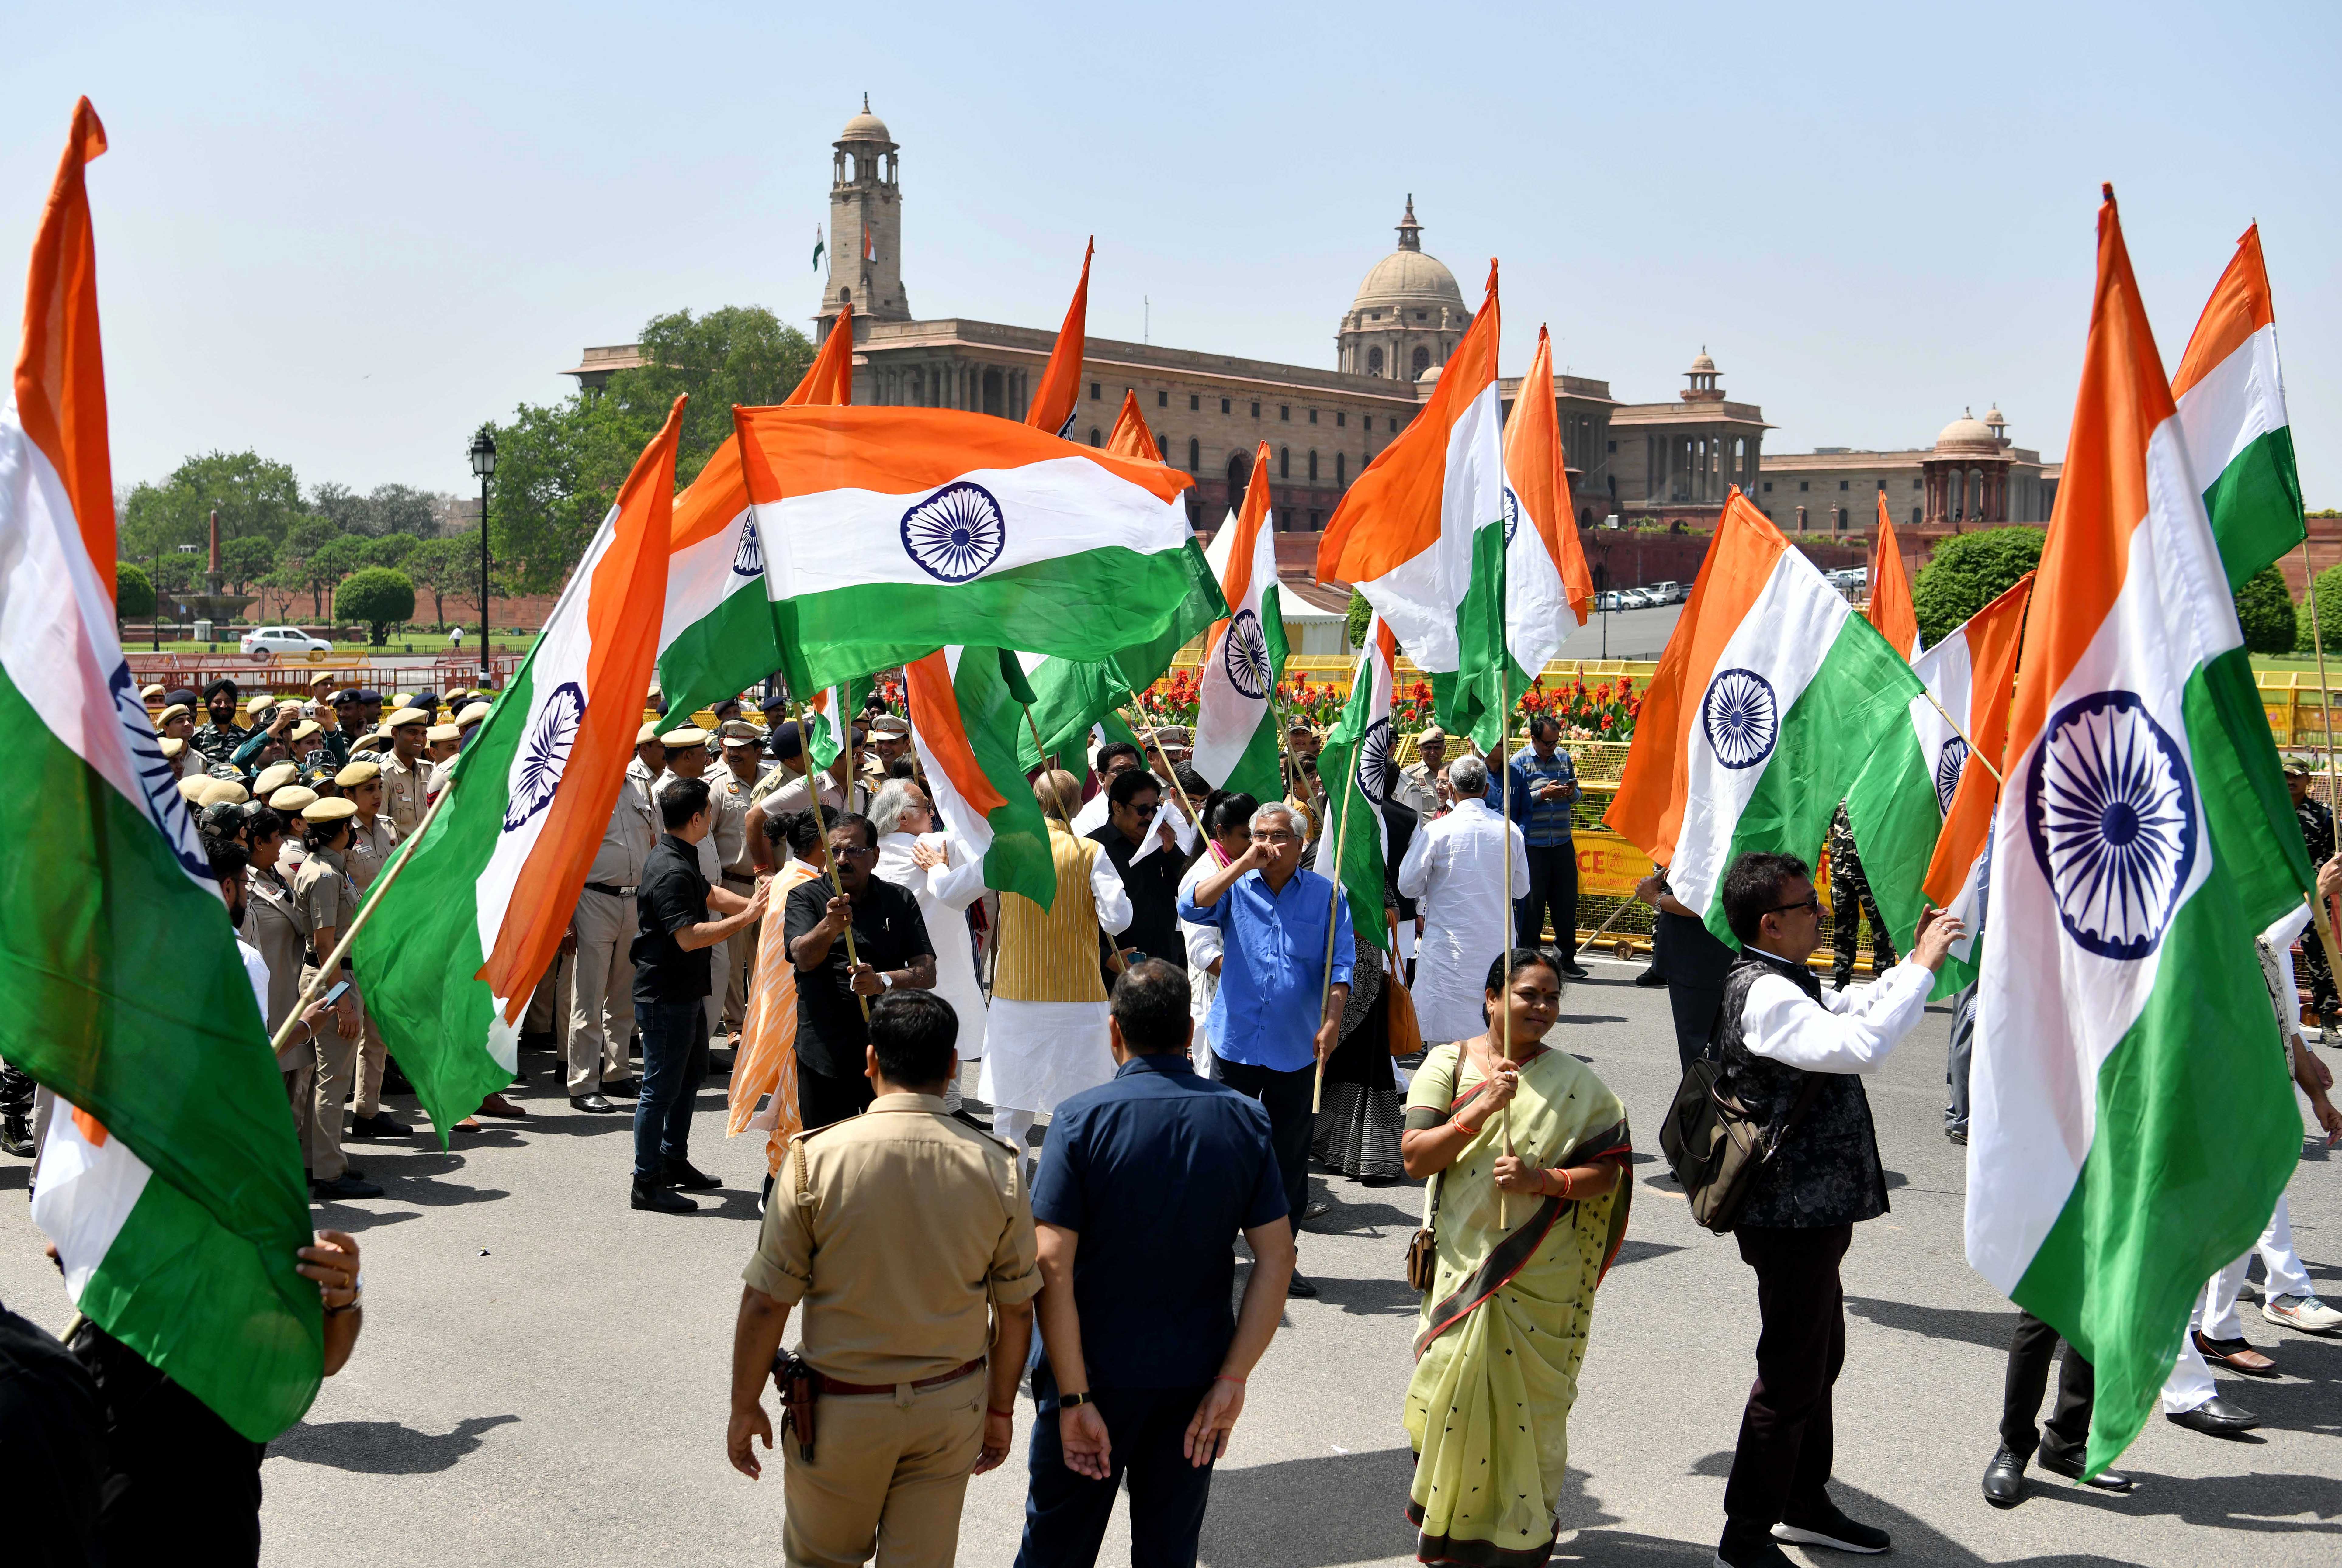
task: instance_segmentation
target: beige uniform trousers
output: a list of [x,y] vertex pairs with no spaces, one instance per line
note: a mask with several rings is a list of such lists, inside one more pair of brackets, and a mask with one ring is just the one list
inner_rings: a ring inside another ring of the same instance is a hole
[[[320,1023],[315,1046],[308,1117],[304,1131],[304,1159],[313,1180],[330,1181],[343,1175],[348,1164],[344,1154],[344,1098],[353,1091],[358,1052],[365,1026],[362,1013],[359,1036],[344,1036],[329,1014]],[[316,977],[316,967],[305,964],[301,982],[305,992]]]
[[357,1117],[370,1117],[377,1114],[380,1108],[379,1098],[387,1062],[386,1046],[375,1022],[368,1013],[365,1018],[357,1067],[357,1082],[353,1111]]
[[[724,1032],[737,1034],[745,1020],[748,984],[754,974],[761,923],[749,924],[726,940],[723,967],[716,978],[724,998],[722,1019]],[[752,897],[755,890],[754,873],[742,879],[727,872],[722,886],[743,898]]]
[[576,937],[565,1060],[566,1092],[574,1098],[597,1093],[605,1083],[615,1083],[629,1077],[629,1043],[635,1026],[632,991],[635,969],[628,954],[637,928],[637,900],[588,890],[581,891],[572,923]]
[[531,1035],[545,1034],[553,1036],[555,1055],[564,1057],[570,1023],[575,962],[573,957],[557,953],[535,988],[523,1017],[523,1032]]
[[784,1451],[784,1553],[788,1568],[856,1568],[870,1561],[875,1546],[877,1568],[949,1568],[956,1559],[964,1496],[981,1443],[986,1377],[981,1370],[954,1383],[921,1392],[900,1387],[892,1394],[822,1397],[817,1403],[816,1460],[806,1464],[785,1425],[776,1432],[776,1445]]
[[[708,947],[712,990],[704,1004],[711,1047],[720,1033],[727,993],[726,975],[740,938],[736,934]],[[719,918],[711,908],[711,919]]]

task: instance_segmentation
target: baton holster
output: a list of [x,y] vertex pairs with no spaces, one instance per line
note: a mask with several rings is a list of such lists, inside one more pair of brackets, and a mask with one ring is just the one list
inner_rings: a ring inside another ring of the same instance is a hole
[[797,1442],[800,1461],[811,1464],[815,1457],[816,1413],[820,1389],[820,1376],[798,1355],[783,1349],[775,1355],[773,1375],[788,1429]]

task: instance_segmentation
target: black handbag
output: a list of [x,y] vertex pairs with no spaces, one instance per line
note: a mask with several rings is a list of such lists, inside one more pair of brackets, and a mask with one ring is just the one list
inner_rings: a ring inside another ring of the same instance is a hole
[[1718,1234],[1729,1233],[1754,1182],[1811,1104],[1821,1085],[1820,1074],[1808,1073],[1795,1102],[1775,1128],[1765,1130],[1737,1098],[1720,1090],[1721,1065],[1709,1056],[1701,1056],[1686,1070],[1659,1131],[1659,1142],[1674,1174],[1684,1188],[1696,1223]]

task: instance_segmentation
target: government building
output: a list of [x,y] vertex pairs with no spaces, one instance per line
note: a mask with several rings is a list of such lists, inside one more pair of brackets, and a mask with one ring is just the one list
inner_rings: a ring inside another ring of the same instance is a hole
[[1820,446],[1811,453],[1764,456],[1751,496],[1783,532],[1864,533],[1875,528],[1881,499],[1897,529],[1951,532],[2010,524],[2047,524],[2063,464],[2045,463],[2037,450],[2017,447],[2008,437],[2007,417],[1995,406],[1979,421],[1967,412],[1943,428],[1932,448],[1888,451]]

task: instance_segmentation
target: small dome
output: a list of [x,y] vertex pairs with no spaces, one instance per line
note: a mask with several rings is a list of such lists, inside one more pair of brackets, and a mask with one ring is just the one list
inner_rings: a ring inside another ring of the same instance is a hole
[[1416,376],[1416,382],[1420,385],[1428,385],[1437,382],[1442,367],[1436,365],[1427,368]]
[[1703,348],[1691,364],[1690,374],[1711,374],[1716,372],[1716,368],[1715,362]]
[[1352,309],[1447,306],[1461,310],[1464,305],[1462,291],[1450,270],[1434,257],[1419,251],[1402,249],[1390,254],[1370,270],[1355,295]]
[[1988,426],[2005,427],[2008,422],[2003,413],[1995,405],[1988,410],[1982,422]]
[[1996,438],[1986,424],[1975,419],[1971,412],[1964,410],[1963,416],[1944,427],[1936,444],[1937,450],[1979,449],[1992,449],[1997,447]]
[[891,143],[892,137],[885,123],[870,112],[868,98],[866,93],[862,111],[846,123],[838,139],[842,141],[872,141]]

